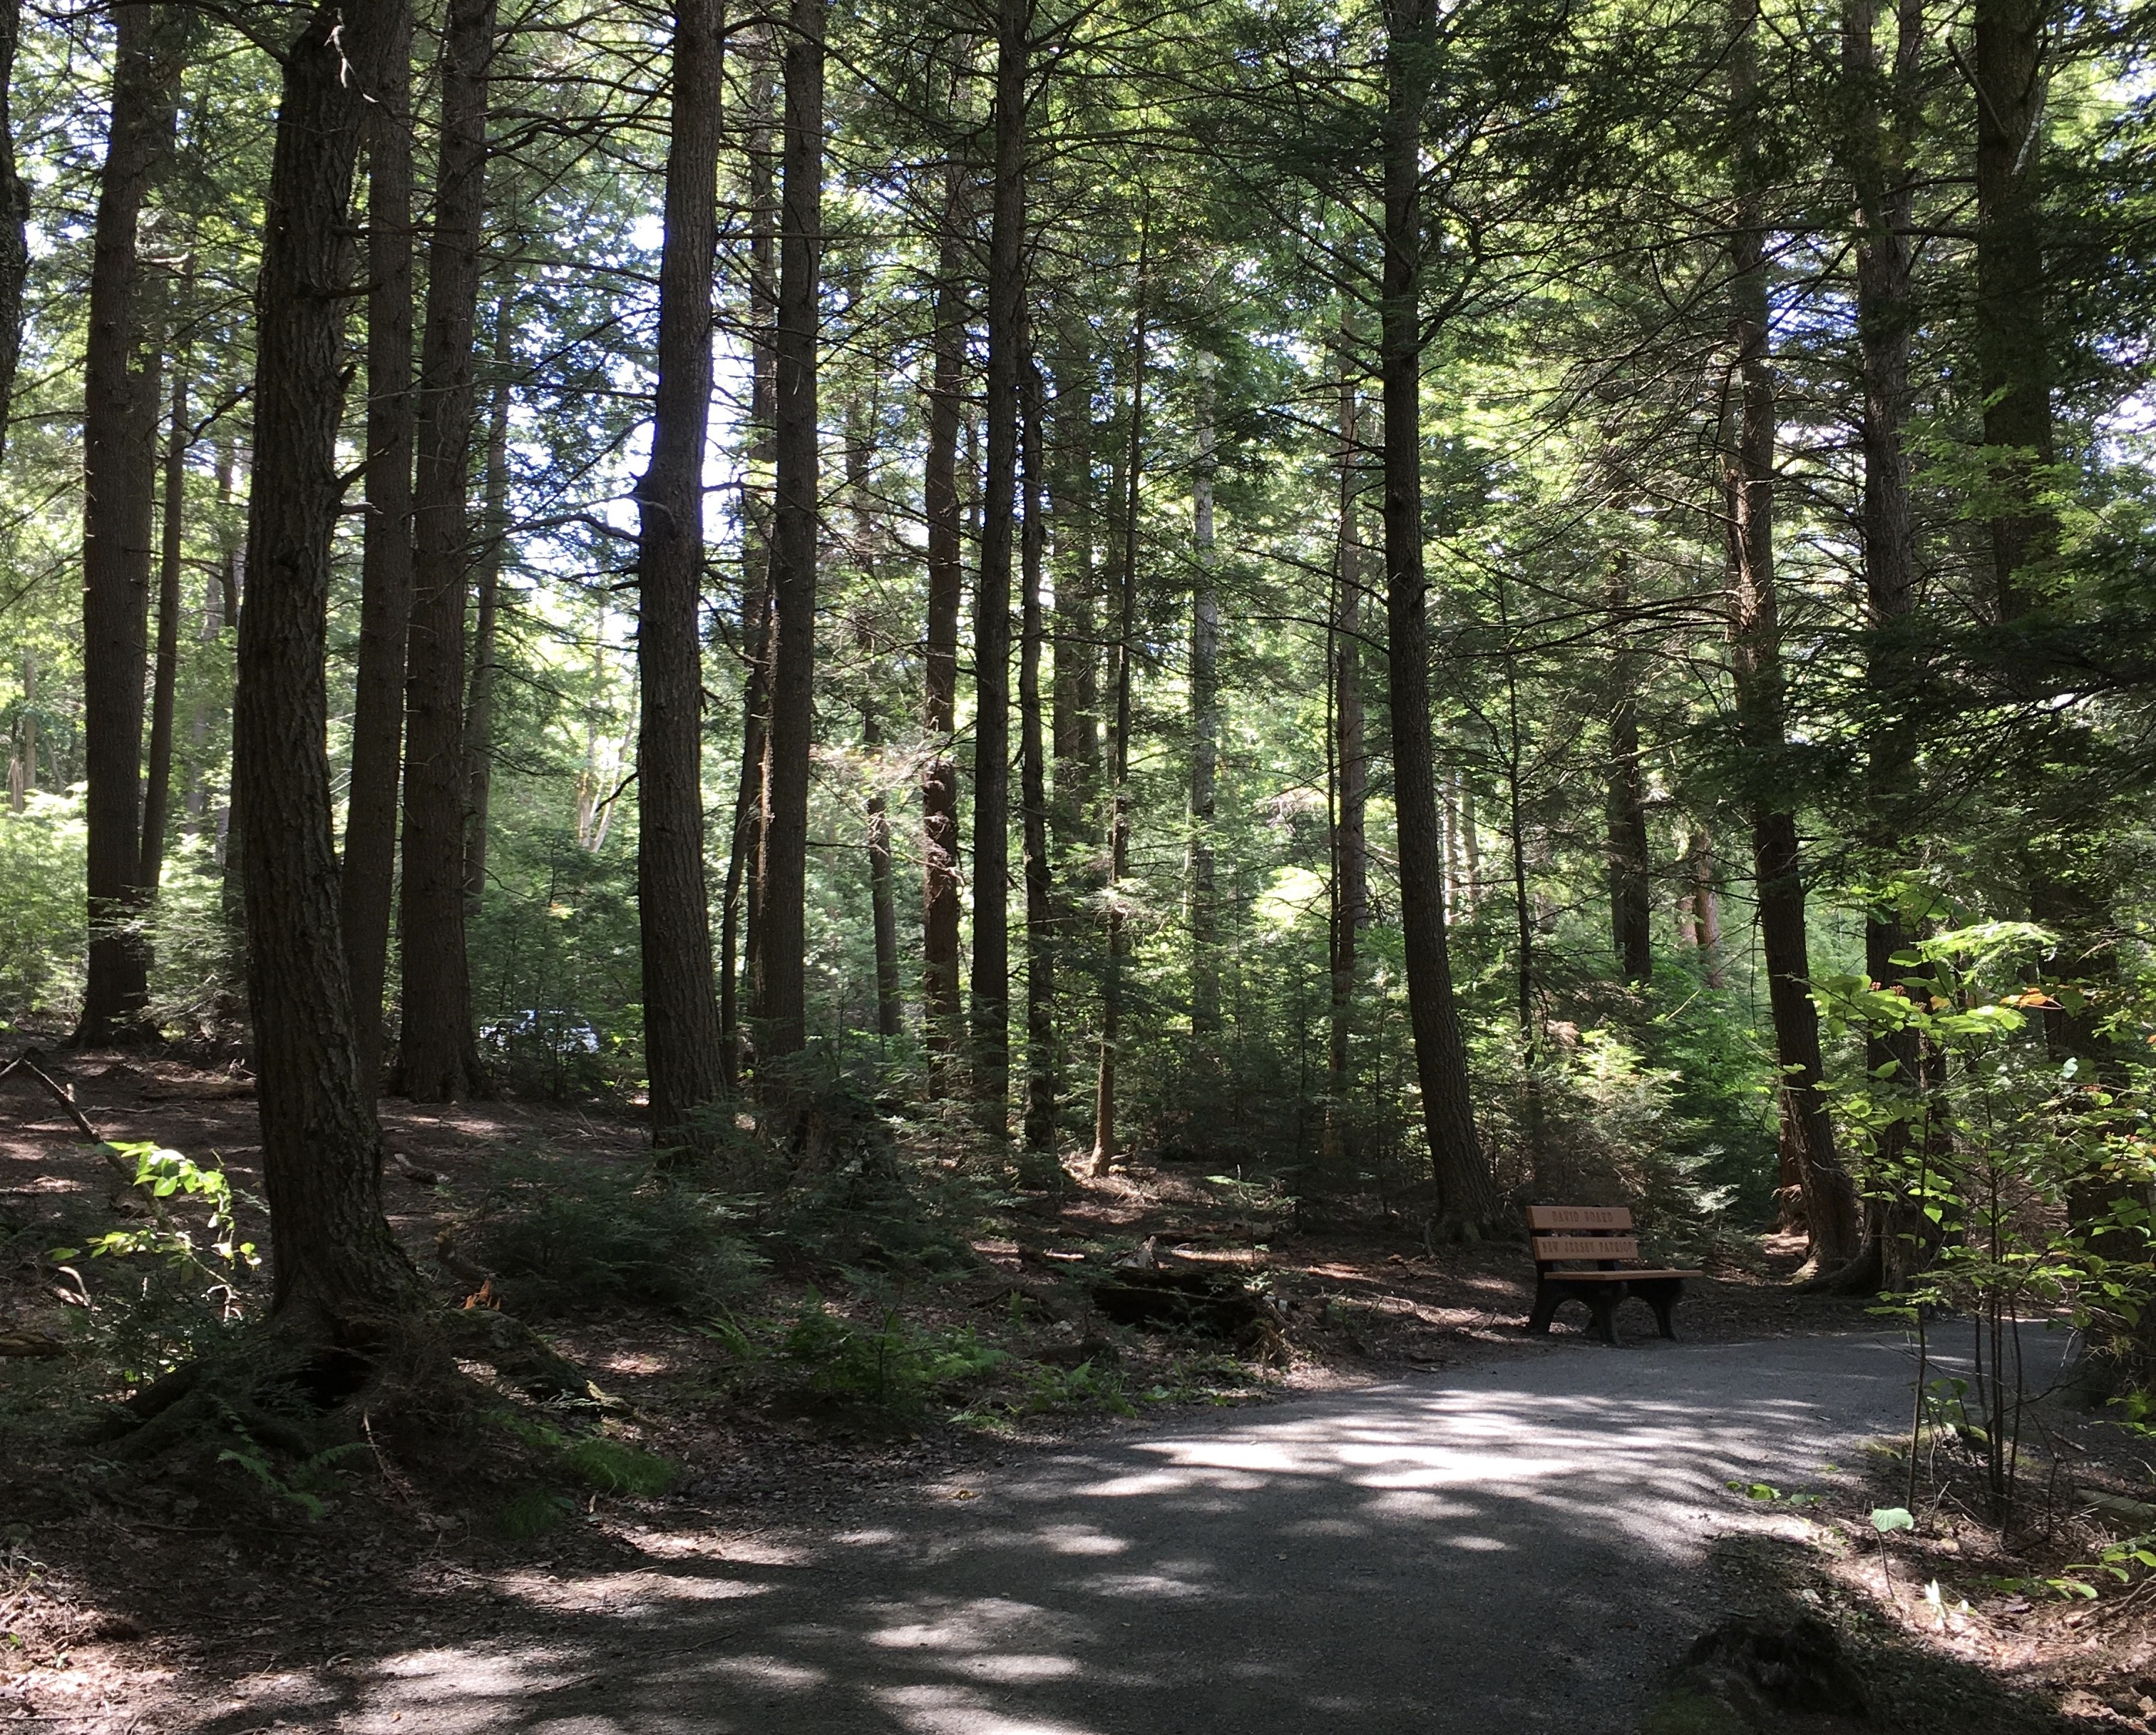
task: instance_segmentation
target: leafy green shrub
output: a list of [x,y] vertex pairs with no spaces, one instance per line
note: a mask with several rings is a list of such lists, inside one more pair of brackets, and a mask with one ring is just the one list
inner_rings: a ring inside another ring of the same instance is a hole
[[977,1379],[1008,1359],[1005,1352],[981,1342],[973,1328],[937,1333],[911,1326],[891,1307],[880,1308],[872,1324],[855,1321],[833,1312],[813,1289],[779,1347],[778,1356],[796,1368],[803,1389],[819,1397],[859,1403],[897,1413],[915,1410],[932,1397]]
[[581,1480],[603,1493],[649,1498],[664,1494],[674,1481],[677,1468],[665,1457],[601,1436],[590,1436],[574,1442],[562,1456],[565,1466]]
[[1126,1394],[1119,1370],[1089,1360],[1069,1369],[1043,1365],[1029,1375],[1022,1411],[1029,1414],[1052,1413],[1098,1409],[1124,1417],[1136,1414],[1135,1408]]
[[705,1193],[633,1169],[526,1154],[498,1168],[467,1230],[476,1258],[498,1276],[511,1303],[526,1311],[634,1303],[692,1310],[720,1306],[747,1289],[763,1261],[735,1229],[737,1214],[722,1202]]

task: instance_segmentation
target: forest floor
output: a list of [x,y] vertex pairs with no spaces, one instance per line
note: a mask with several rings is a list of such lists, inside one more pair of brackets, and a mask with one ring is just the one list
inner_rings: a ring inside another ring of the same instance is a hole
[[[228,1463],[182,1484],[118,1474],[80,1441],[86,1372],[125,1356],[136,1261],[49,1257],[141,1217],[65,1111],[16,1081],[0,1085],[0,1724],[116,1731],[543,1728],[553,1732],[798,1726],[654,1700],[636,1715],[574,1698],[665,1663],[639,1622],[655,1606],[775,1593],[796,1566],[812,1584],[839,1540],[937,1532],[957,1557],[972,1548],[943,1522],[978,1499],[990,1537],[1028,1486],[1070,1497],[1069,1466],[1134,1465],[1163,1435],[1239,1439],[1229,1456],[1327,1415],[1350,1438],[1399,1438],[1399,1403],[1493,1378],[1568,1411],[1574,1452],[1578,1403],[1671,1363],[1641,1309],[1626,1324],[1639,1355],[1614,1363],[1570,1321],[1543,1341],[1522,1337],[1532,1272],[1519,1245],[1425,1249],[1412,1221],[1342,1214],[1322,1225],[1265,1188],[1178,1163],[1072,1177],[1060,1200],[977,1186],[967,1193],[965,1255],[938,1280],[882,1286],[812,1259],[779,1260],[741,1280],[725,1305],[634,1303],[526,1287],[547,1335],[632,1409],[607,1430],[624,1451],[665,1460],[671,1471],[641,1494],[530,1484],[531,1454],[510,1450],[449,1480],[347,1458],[306,1480]],[[1882,1500],[1863,1462],[1801,1491],[1775,1464],[1815,1450],[1753,1418],[1748,1430],[1682,1455],[1691,1480],[1721,1465],[1728,1476],[1656,1497],[1712,1517],[1693,1540],[1713,1561],[1662,1600],[1690,1621],[1722,1606],[1830,1608],[1881,1681],[1923,1683],[1960,1730],[2041,1727],[2051,1715],[2156,1727],[2139,1702],[2156,1678],[2156,1627],[2137,1594],[2087,1601],[2044,1584],[2101,1545],[2084,1510],[2062,1494],[2011,1549],[1954,1508],[1950,1475],[1897,1578],[1882,1578],[1864,1517]],[[506,1100],[439,1110],[385,1102],[393,1225],[449,1302],[469,1296],[492,1203],[542,1179],[628,1187],[649,1164],[639,1127],[624,1112]],[[101,1134],[218,1158],[241,1198],[241,1236],[265,1244],[254,1106],[244,1077],[136,1055],[69,1055],[53,1064]],[[1798,1247],[1768,1238],[1725,1248],[1679,1312],[1686,1338],[1767,1389],[1825,1335],[1861,1351],[1879,1325],[1861,1306],[1790,1292]],[[1279,1336],[1237,1347],[1114,1327],[1089,1310],[1078,1278],[1150,1243],[1166,1262],[1256,1278],[1276,1306]],[[864,1402],[858,1383],[802,1379],[799,1320],[825,1318],[820,1281],[852,1353],[919,1374],[915,1401]],[[2052,1430],[2080,1486],[2143,1496],[2154,1476],[2101,1424],[2061,1417]],[[977,1709],[988,1670],[952,1699],[814,1716],[800,1727],[1019,1729]],[[1046,1523],[1046,1564],[1098,1548],[1065,1517]],[[1641,1397],[1627,1424],[1659,1451],[1668,1406]],[[1301,1728],[1301,1716],[1245,1707],[1241,1727]],[[1071,1662],[1021,1649],[1004,1667],[1066,1673]],[[1101,1705],[1101,1728],[1175,1727]],[[772,1681],[818,1666],[765,1648]],[[1666,1642],[1634,1658],[1643,1682],[1671,1661]],[[1172,1691],[1178,1664],[1124,1673]],[[1490,1479],[1534,1443],[1523,1438],[1486,1460]],[[1568,1725],[1600,1728],[1630,1690]],[[1313,1511],[1292,1522],[1337,1529],[1339,1514]],[[947,1620],[961,1603],[916,1585]],[[1641,1461],[1643,1486],[1672,1467]]]

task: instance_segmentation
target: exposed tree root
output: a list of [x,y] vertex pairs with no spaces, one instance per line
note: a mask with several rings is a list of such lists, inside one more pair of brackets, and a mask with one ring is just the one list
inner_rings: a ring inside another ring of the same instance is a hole
[[236,1345],[166,1375],[98,1419],[92,1435],[109,1459],[142,1474],[187,1474],[234,1455],[248,1463],[271,1458],[303,1464],[387,1428],[418,1450],[452,1429],[457,1419],[499,1408],[499,1399],[459,1364],[480,1364],[505,1385],[537,1402],[578,1404],[619,1414],[629,1409],[520,1321],[491,1308],[475,1307],[351,1323],[333,1338],[273,1320]]

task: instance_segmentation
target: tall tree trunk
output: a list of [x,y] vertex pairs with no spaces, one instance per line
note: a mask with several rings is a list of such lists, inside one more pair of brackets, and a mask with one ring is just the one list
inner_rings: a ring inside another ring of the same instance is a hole
[[1137,557],[1142,486],[1150,280],[1149,233],[1142,217],[1132,341],[1131,393],[1126,451],[1122,465],[1122,537],[1115,557],[1118,633],[1113,648],[1115,710],[1109,744],[1106,943],[1091,1170],[1096,1175],[1107,1173],[1116,1152],[1118,1070],[1122,1031],[1123,973],[1127,942],[1123,880],[1127,875],[1131,820],[1128,783],[1132,711],[1132,662],[1136,630]]
[[1383,149],[1385,197],[1380,359],[1383,408],[1384,533],[1391,714],[1402,921],[1411,1021],[1440,1218],[1449,1231],[1474,1233],[1493,1220],[1498,1208],[1494,1181],[1479,1144],[1470,1092],[1465,1044],[1453,989],[1444,908],[1443,852],[1431,742],[1427,590],[1423,542],[1419,389],[1423,345],[1420,154],[1435,59],[1435,0],[1388,0],[1387,105]]
[[1030,18],[1029,0],[998,0],[992,201],[987,300],[986,459],[975,624],[976,703],[973,806],[973,962],[971,986],[974,1091],[983,1129],[998,1137],[1007,1136],[1009,1055],[1009,820],[1011,593],[1024,303],[1026,106]]
[[1632,985],[1646,985],[1652,975],[1650,861],[1638,718],[1636,656],[1623,646],[1627,630],[1623,618],[1629,606],[1629,559],[1620,555],[1613,567],[1607,591],[1614,637],[1620,648],[1611,666],[1616,699],[1610,715],[1610,748],[1606,797],[1607,856],[1613,949],[1623,981]]
[[352,762],[340,892],[342,929],[363,1089],[372,1094],[381,1083],[387,956],[394,891],[413,570],[413,486],[414,455],[413,234],[413,172],[411,139],[411,19],[409,5],[400,5],[383,53],[377,100],[368,108],[366,506],[362,562],[361,622],[352,724]]
[[1704,980],[1708,987],[1718,988],[1724,985],[1719,898],[1719,878],[1711,834],[1704,825],[1694,826],[1690,834],[1688,853],[1696,937]]
[[958,773],[952,747],[955,726],[957,621],[963,598],[962,529],[957,475],[968,311],[965,294],[966,240],[973,222],[968,172],[962,157],[947,166],[935,298],[932,374],[927,413],[923,492],[927,536],[923,721],[930,753],[922,773],[924,1012],[933,1080],[957,1053],[961,1014],[959,953],[962,909],[959,885]]
[[807,1040],[804,969],[807,815],[814,723],[814,622],[818,556],[818,310],[821,253],[825,0],[789,0],[784,76],[783,158],[776,359],[776,504],[773,551],[773,638],[760,932],[754,960],[758,1051],[776,1057],[798,1053]]
[[136,4],[115,8],[116,49],[110,122],[93,237],[85,364],[83,606],[88,973],[76,1040],[88,1045],[110,1041],[140,1027],[147,998],[147,951],[134,926],[141,858],[140,814],[144,685],[158,412],[157,343],[144,348],[151,326],[150,295],[137,254],[141,211],[172,156],[182,11],[176,6]]
[[1813,1253],[1822,1271],[1844,1265],[1861,1250],[1854,1186],[1839,1163],[1821,1086],[1822,1062],[1817,1012],[1810,997],[1804,886],[1795,816],[1778,801],[1779,767],[1785,752],[1783,671],[1771,536],[1776,416],[1769,346],[1764,167],[1760,156],[1757,51],[1758,0],[1733,0],[1729,74],[1736,208],[1731,245],[1732,308],[1739,398],[1735,436],[1725,454],[1727,569],[1737,722],[1753,781],[1752,829],[1760,928],[1779,1065],[1780,1112],[1800,1164]]
[[1335,783],[1329,966],[1331,991],[1324,1150],[1328,1165],[1337,1171],[1348,1158],[1348,1103],[1353,1090],[1353,1008],[1359,935],[1368,919],[1366,829],[1368,768],[1361,680],[1362,594],[1368,577],[1361,509],[1364,487],[1361,408],[1353,372],[1353,334],[1344,320],[1340,340],[1337,578],[1331,635],[1333,738],[1330,744]]
[[[185,465],[191,431],[187,420],[190,385],[187,355],[182,348],[173,356],[167,440],[164,457],[162,516],[160,527],[158,621],[151,687],[151,716],[137,881],[146,901],[156,900],[162,875],[170,808],[178,653],[178,632],[182,599]],[[192,282],[192,268],[182,271],[180,282],[182,306]]]
[[14,726],[10,765],[10,811],[19,814],[27,807],[27,794],[37,788],[38,769],[38,665],[34,649],[26,648],[23,654],[23,694]]
[[[884,777],[884,738],[875,660],[875,634],[866,615],[857,622],[857,643],[865,657],[860,708],[863,747],[870,762],[870,788],[865,804],[878,1035],[886,1039],[903,1034],[903,1009],[899,964],[892,842]],[[871,595],[880,590],[878,521],[873,498],[870,468],[874,443],[869,409],[858,394],[850,401],[845,457],[849,493],[852,504],[856,562],[862,578]]]
[[[899,965],[893,849],[887,799],[879,782],[865,803],[872,923],[875,958],[876,1027],[879,1036],[889,1039],[903,1034],[903,1006]],[[862,710],[863,744],[872,759],[880,765],[885,741],[875,699],[870,696],[864,697]]]
[[712,378],[711,264],[715,254],[723,67],[719,0],[675,0],[670,144],[667,159],[655,403],[649,464],[638,486],[639,618],[638,654],[643,714],[638,749],[638,888],[652,1139],[661,1153],[696,1147],[696,1116],[726,1090],[709,921],[701,788],[702,674],[699,624],[705,544],[703,471]]
[[1219,730],[1219,610],[1214,521],[1214,482],[1217,466],[1214,406],[1216,360],[1208,353],[1197,357],[1193,499],[1193,554],[1196,567],[1189,650],[1190,711],[1192,741],[1188,799],[1191,832],[1186,865],[1186,900],[1191,940],[1191,1030],[1202,1062],[1221,1024],[1213,831],[1215,814]]
[[[1020,675],[1021,793],[1027,945],[1027,1083],[1024,1139],[1027,1152],[1052,1158],[1056,1148],[1056,1111],[1060,1071],[1055,1016],[1056,929],[1040,668],[1045,630],[1042,599],[1046,534],[1043,384],[1039,367],[1028,357],[1021,384],[1023,484],[1022,602]],[[1051,1160],[1029,1165],[1041,1179],[1055,1185],[1063,1179],[1060,1166]]]
[[271,1215],[275,1312],[352,1348],[373,1347],[384,1316],[419,1305],[421,1286],[382,1214],[380,1137],[370,1091],[361,1087],[338,911],[326,733],[324,649],[332,536],[342,490],[338,462],[346,300],[323,290],[352,280],[348,207],[363,115],[403,9],[402,0],[345,0],[316,12],[285,56],[255,316],[254,462],[234,714],[236,803],[244,813],[244,890],[264,1183]]
[[455,1101],[480,1091],[465,932],[464,714],[466,608],[470,548],[468,495],[475,403],[475,331],[486,165],[489,84],[495,21],[495,0],[451,0],[444,42],[441,132],[418,400],[413,597],[408,652],[401,925],[403,1009],[398,1090],[415,1101]]
[[10,105],[13,72],[20,37],[21,0],[7,0],[0,5],[0,453],[3,453],[22,344],[24,287],[29,269],[27,225],[30,203],[29,188],[17,167]]
[[750,310],[752,366],[747,470],[742,496],[742,745],[721,906],[720,995],[722,1058],[730,1089],[739,1086],[742,1055],[740,1008],[742,934],[747,929],[752,966],[759,916],[765,763],[768,735],[771,639],[770,500],[764,489],[773,465],[776,403],[777,199],[773,158],[776,54],[775,27],[765,22],[750,29],[746,55],[749,65],[747,142],[751,241]]
[[1047,477],[1056,556],[1052,690],[1054,760],[1052,823],[1058,858],[1098,847],[1099,828],[1094,808],[1099,781],[1098,680],[1101,660],[1095,614],[1096,583],[1093,544],[1093,369],[1089,325],[1073,316],[1059,326]]
[[2040,497],[2040,479],[2031,472],[2056,460],[2051,406],[2041,187],[2041,146],[2047,85],[2044,59],[2045,31],[2052,9],[2042,0],[1979,0],[1974,9],[1977,208],[1975,345],[1980,383],[1984,394],[1984,439],[1995,507],[1990,526],[1998,613],[2004,620],[2023,612],[2030,600],[2024,569],[2050,558],[2056,541],[2056,518]]
[[494,759],[493,728],[500,633],[501,583],[509,547],[508,485],[509,474],[508,432],[514,357],[511,291],[506,286],[497,299],[482,500],[481,541],[472,654],[464,731],[466,830],[465,882],[468,917],[477,916],[484,901],[487,868],[491,779]]
[[[1915,740],[1906,716],[1912,682],[1905,626],[1913,612],[1917,558],[1907,448],[1912,331],[1909,237],[1914,194],[1898,130],[1881,115],[1877,0],[1844,0],[1842,55],[1850,124],[1843,150],[1856,197],[1857,326],[1864,393],[1860,429],[1863,454],[1862,559],[1872,642],[1867,673],[1874,711],[1867,760],[1867,845],[1879,871],[1890,872],[1899,859],[1905,811],[1917,778]],[[1901,1287],[1912,1270],[1922,1220],[1913,1199],[1875,1187],[1861,1288]],[[1894,961],[1915,939],[1892,904],[1876,904],[1866,911],[1866,970],[1871,981],[1892,985],[1911,972]],[[1917,1086],[1921,1058],[1917,1034],[1912,1030],[1868,1036],[1866,1070],[1893,1091]],[[1922,0],[1902,0],[1890,89],[1898,109],[1912,102],[1924,28]],[[1876,1154],[1880,1181],[1894,1189],[1908,1141],[1907,1123],[1896,1121],[1881,1130]]]

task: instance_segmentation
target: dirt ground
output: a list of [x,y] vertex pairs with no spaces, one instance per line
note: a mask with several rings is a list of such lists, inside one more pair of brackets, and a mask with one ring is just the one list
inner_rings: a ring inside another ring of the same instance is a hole
[[[632,1409],[624,1438],[679,1466],[669,1492],[645,1498],[584,1492],[573,1521],[520,1541],[490,1521],[486,1466],[446,1483],[408,1474],[391,1454],[340,1472],[319,1516],[290,1499],[255,1498],[105,1474],[79,1427],[86,1394],[80,1353],[36,1353],[80,1341],[81,1303],[133,1281],[126,1260],[74,1260],[61,1271],[49,1252],[143,1218],[66,1110],[18,1074],[0,1085],[0,1722],[105,1731],[311,1727],[280,1681],[431,1633],[482,1634],[507,1619],[510,1592],[665,1560],[697,1538],[750,1549],[875,1499],[881,1491],[949,1479],[1096,1430],[1134,1428],[1173,1405],[1262,1403],[1285,1392],[1336,1389],[1504,1355],[1588,1353],[1574,1309],[1547,1340],[1523,1337],[1532,1269],[1519,1244],[1425,1249],[1416,1222],[1346,1215],[1321,1225],[1257,1190],[1178,1164],[1071,1178],[1061,1200],[1009,1194],[981,1219],[970,1269],[904,1301],[924,1329],[968,1328],[1008,1352],[1011,1380],[1113,1362],[1129,1402],[928,1411],[881,1429],[787,1409],[726,1376],[726,1352],[705,1321],[662,1309],[613,1307],[547,1319],[547,1337]],[[470,1268],[440,1257],[504,1159],[519,1154],[629,1172],[647,1162],[641,1128],[629,1115],[596,1107],[503,1101],[437,1109],[385,1101],[388,1204],[395,1231],[451,1306],[472,1292]],[[254,1108],[244,1075],[132,1055],[65,1053],[44,1063],[106,1140],[147,1140],[223,1164],[240,1199],[240,1235],[266,1246]],[[2139,1597],[2107,1600],[2100,1667],[2087,1640],[2097,1620],[2042,1592],[1982,1603],[1928,1639],[1920,1614],[1885,1603],[1912,1634],[2048,1688],[2076,1714],[2118,1720],[2156,1653]],[[1098,1269],[1150,1241],[1164,1260],[1260,1277],[1279,1310],[1286,1346],[1240,1353],[1112,1328],[1073,1300],[1072,1273]],[[1862,1306],[1791,1293],[1799,1246],[1768,1239],[1722,1249],[1678,1313],[1688,1339],[1729,1342],[1878,1327]],[[2091,1430],[2087,1479],[2125,1490],[2153,1481],[2108,1430]],[[775,1313],[798,1305],[817,1272],[774,1269],[765,1305]],[[1863,1550],[1850,1545],[1845,1592],[1857,1595]],[[1805,1571],[1842,1572],[1825,1543]],[[1636,1306],[1625,1329],[1652,1330]]]

